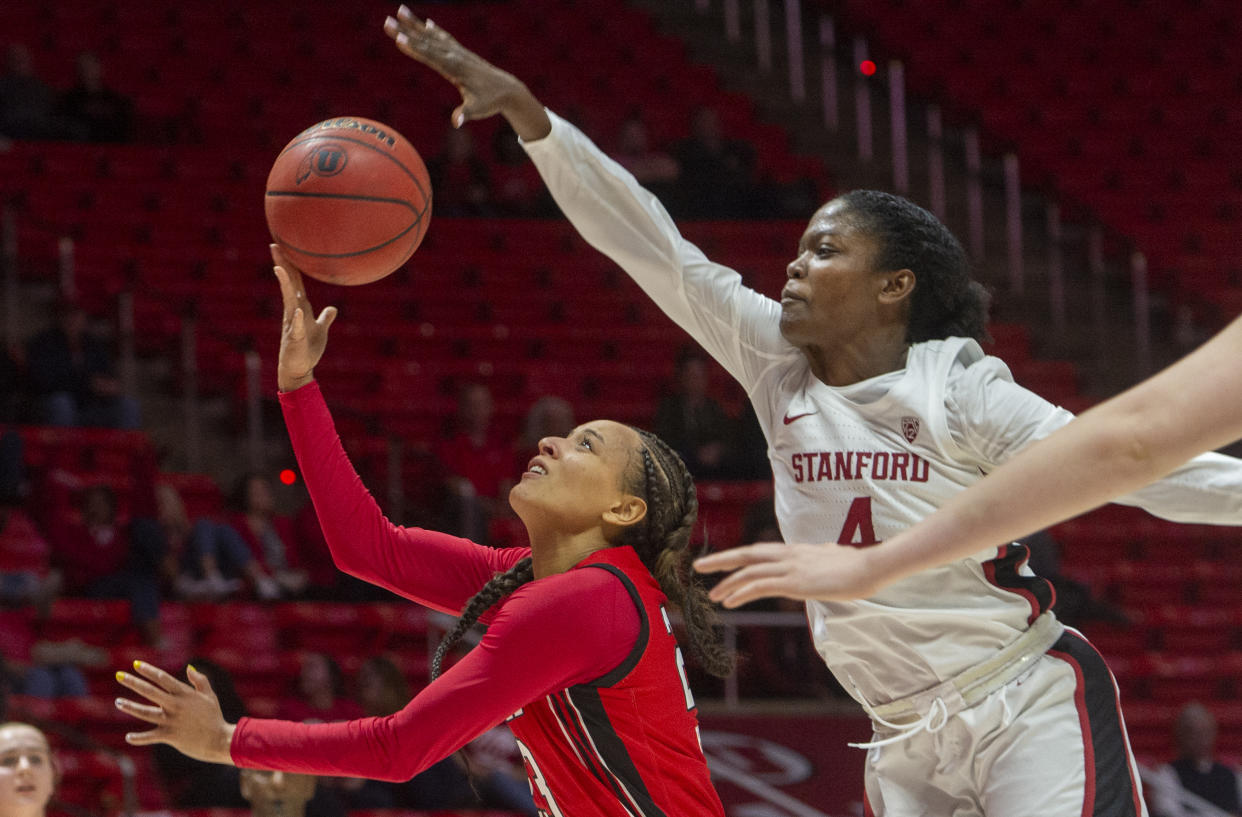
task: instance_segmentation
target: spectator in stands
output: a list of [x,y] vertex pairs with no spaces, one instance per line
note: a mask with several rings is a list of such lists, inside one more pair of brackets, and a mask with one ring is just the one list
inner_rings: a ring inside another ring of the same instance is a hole
[[189,601],[218,601],[237,594],[247,580],[251,583],[258,598],[268,600],[280,598],[282,588],[267,573],[238,533],[228,525],[209,518],[201,518],[191,522],[181,496],[173,486],[161,482],[155,488],[158,518],[167,546],[162,568],[164,582],[177,596]]
[[7,817],[44,817],[56,786],[58,776],[55,762],[47,737],[34,726],[22,723],[7,722],[0,724],[0,813]]
[[49,534],[52,544],[53,562],[64,574],[66,591],[71,594],[99,598],[120,598],[129,600],[134,621],[148,645],[157,646],[161,643],[158,617],[159,605],[159,576],[165,549],[163,536],[155,519],[136,517],[124,526],[117,519],[117,495],[108,485],[98,484],[86,487],[80,494],[78,519],[66,518],[69,514],[53,514]]
[[[440,809],[466,808],[477,805],[477,799],[471,789],[469,780],[458,757],[448,757],[434,764],[410,780],[402,783],[368,780],[347,790],[345,796],[351,809],[377,808]],[[359,668],[356,678],[356,698],[365,715],[372,717],[385,717],[400,711],[413,697],[409,683],[399,667],[390,659],[383,656],[374,656],[365,660]]]
[[534,803],[520,750],[512,733],[505,725],[498,725],[480,735],[463,748],[469,770],[483,807],[509,810],[533,817],[539,813]]
[[23,447],[20,435],[15,430],[9,429],[0,434],[0,505],[12,505],[20,503],[26,487]]
[[53,138],[59,135],[54,115],[56,99],[54,90],[36,75],[31,53],[25,45],[13,42],[6,50],[6,71],[0,78],[0,136],[15,139],[36,139]]
[[490,173],[487,164],[478,156],[471,132],[465,129],[448,128],[444,137],[441,152],[426,162],[432,188],[435,192],[435,208],[437,216],[475,216],[488,214],[492,208],[492,190]]
[[1161,767],[1153,777],[1151,810],[1153,817],[1190,817],[1204,813],[1187,802],[1186,793],[1199,798],[1232,815],[1242,815],[1242,778],[1237,770],[1223,764],[1216,758],[1215,749],[1217,722],[1211,712],[1197,701],[1184,706],[1174,723],[1174,740],[1178,755],[1173,762]]
[[[265,572],[275,580],[282,596],[292,597],[301,595],[307,587],[308,577],[300,562],[292,518],[277,513],[274,489],[271,480],[264,474],[254,472],[243,475],[233,490],[232,501],[235,512],[230,521],[233,529],[246,544]],[[267,595],[270,587],[263,591],[257,584],[260,593]]]
[[359,705],[346,696],[345,679],[339,664],[329,655],[319,652],[306,652],[301,656],[299,673],[294,694],[282,701],[277,713],[277,718],[310,723],[318,723],[350,720],[362,717],[363,713]]
[[613,158],[633,174],[638,181],[662,199],[674,192],[682,170],[675,158],[665,152],[653,149],[650,145],[646,124],[639,113],[634,112],[623,121],[618,132]]
[[[161,745],[153,747],[154,762],[171,806],[181,809],[202,808],[247,808],[247,801],[242,797],[239,771],[237,767],[196,761],[185,756],[168,746]],[[239,719],[246,715],[246,707],[237,691],[231,674],[221,666],[203,657],[193,657],[188,663],[208,677],[225,717]]]
[[733,454],[729,442],[733,433],[732,423],[722,407],[708,392],[709,384],[707,357],[695,347],[682,347],[677,357],[675,375],[675,390],[660,400],[653,423],[654,432],[676,450],[696,478],[717,478],[727,475]]
[[696,109],[691,116],[691,135],[677,146],[676,158],[680,167],[684,216],[704,218],[733,218],[755,215],[757,190],[754,180],[755,156],[753,147],[743,141],[726,139],[719,115],[714,109],[704,106]]
[[553,205],[539,174],[527,157],[511,127],[503,123],[496,130],[492,138],[493,163],[491,168],[494,211],[496,215],[518,217],[543,216],[553,212]]
[[458,534],[477,542],[486,542],[490,520],[508,512],[503,491],[506,481],[513,478],[511,447],[493,426],[494,405],[490,389],[482,383],[467,383],[459,392],[454,431],[436,445],[436,454],[449,473],[448,486],[458,505],[459,517]]
[[29,378],[34,395],[41,403],[42,421],[54,426],[93,426],[133,429],[140,425],[140,413],[137,401],[124,393],[114,370],[114,356],[108,342],[89,330],[87,316],[81,305],[66,300],[57,306],[57,325],[34,336],[28,344],[27,355]]
[[240,773],[240,789],[242,797],[250,803],[252,817],[306,817],[309,803],[316,794],[316,780],[315,776],[264,770],[242,769]]
[[131,100],[103,83],[102,64],[93,52],[81,52],[76,59],[76,84],[60,98],[59,111],[72,137],[79,140],[94,142],[125,142],[131,140],[133,124],[133,105]]

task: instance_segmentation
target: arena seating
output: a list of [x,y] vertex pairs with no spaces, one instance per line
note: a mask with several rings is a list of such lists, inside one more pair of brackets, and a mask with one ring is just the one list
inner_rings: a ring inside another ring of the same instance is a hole
[[[52,277],[59,234],[76,238],[77,289],[95,313],[109,313],[119,292],[132,291],[141,354],[166,356],[177,344],[183,314],[199,320],[198,366],[205,392],[242,397],[242,350],[261,352],[264,384],[272,384],[279,299],[270,270],[259,198],[271,155],[300,127],[343,110],[393,122],[428,156],[436,151],[454,95],[444,83],[403,62],[375,30],[386,8],[346,9],[325,0],[288,5],[182,3],[155,11],[134,0],[71,0],[54,4],[8,4],[0,14],[13,37],[36,45],[38,67],[59,83],[76,48],[100,50],[111,83],[135,95],[144,120],[175,143],[113,146],[20,143],[0,157],[0,197],[16,203],[24,274]],[[689,342],[621,272],[585,245],[564,221],[434,218],[426,242],[407,268],[381,284],[350,290],[315,285],[315,304],[338,303],[343,313],[319,373],[350,452],[373,480],[387,476],[387,431],[412,442],[403,470],[407,487],[428,476],[419,444],[439,434],[461,381],[482,379],[496,393],[499,423],[511,432],[534,395],[559,392],[574,401],[580,417],[605,415],[646,424],[680,345]],[[1145,126],[1151,105],[1107,104],[1080,68],[1059,81],[1044,58],[1022,72],[1011,63],[1037,48],[1055,18],[1082,24],[1093,4],[1056,3],[1057,13],[1035,11],[1039,4],[996,4],[975,0],[950,3],[970,24],[920,13],[917,2],[870,3],[842,2],[848,18],[873,28],[884,47],[910,56],[909,78],[919,88],[945,87],[963,111],[981,109],[991,134],[1020,148],[1027,168],[1138,240],[1160,271],[1178,269],[1185,289],[1214,293],[1230,285],[1231,258],[1220,247],[1232,222],[1212,212],[1183,228],[1181,204],[1231,203],[1233,179],[1175,160],[1200,149]],[[1134,746],[1146,758],[1163,758],[1176,707],[1189,695],[1209,699],[1220,720],[1223,750],[1241,756],[1242,579],[1228,559],[1239,538],[1228,530],[1170,525],[1129,509],[1110,508],[1057,527],[1065,571],[1129,612],[1134,626],[1093,625],[1088,631],[1118,673]],[[779,181],[809,172],[829,192],[824,168],[789,152],[786,134],[756,120],[749,100],[720,90],[712,71],[688,62],[681,44],[657,33],[648,17],[619,3],[587,19],[567,0],[526,0],[522,3],[436,7],[435,18],[511,68],[605,143],[638,100],[658,142],[685,135],[685,99],[717,104],[730,132],[756,143],[762,172]],[[203,653],[233,671],[253,713],[270,716],[291,682],[300,651],[330,649],[350,673],[367,653],[390,650],[414,680],[426,678],[427,615],[411,604],[237,603],[218,605],[165,604],[161,614],[169,663]],[[80,701],[14,700],[14,709],[79,726],[104,745],[124,749],[111,671],[144,654],[122,603],[66,599],[57,603],[44,630],[48,637],[80,635],[113,651],[109,666],[91,672],[91,697]],[[151,445],[141,433],[22,429],[32,468],[118,486],[123,514],[130,508],[136,455]],[[687,236],[765,293],[777,291],[801,222],[716,222],[684,225]],[[1007,360],[1020,383],[1075,411],[1085,407],[1071,363],[1036,359],[1026,327],[997,324],[991,351]],[[738,544],[745,508],[771,491],[765,483],[701,483],[701,533],[714,548]],[[1049,138],[1064,133],[1052,105],[1031,93],[1061,93],[1072,86],[1072,101],[1098,113],[1102,135],[1076,134],[1078,146]],[[1029,48],[983,48],[1001,6],[1006,14],[1038,14]],[[205,475],[162,474],[179,489],[195,516],[221,510],[220,489]],[[108,760],[90,752],[72,754],[84,797],[115,782]],[[1100,27],[1057,24],[1055,30],[1085,51]],[[1145,155],[1189,168],[1174,180],[1146,172]],[[719,369],[713,385],[722,401],[736,409],[743,397]],[[1174,107],[1166,94],[1159,104],[1178,130],[1201,111]],[[1153,74],[1139,58],[1135,66],[1112,66],[1142,89]],[[1133,154],[1108,123],[1145,127]],[[1007,88],[1020,81],[1035,110],[1013,110]],[[159,790],[145,786],[143,805],[163,806]],[[485,145],[494,122],[471,126]],[[237,812],[206,810],[192,817],[237,817]],[[566,62],[591,68],[585,77],[563,68]],[[1138,15],[1113,15],[1117,27]],[[1196,15],[1219,7],[1205,0]]]
[[991,148],[1017,150],[1025,182],[1051,189],[1072,214],[1092,213],[1105,225],[1129,239],[1147,255],[1152,282],[1174,300],[1188,304],[1208,320],[1230,319],[1242,311],[1242,255],[1236,238],[1242,219],[1242,169],[1228,137],[1237,124],[1240,87],[1231,62],[1239,21],[1231,0],[1205,0],[1176,8],[1148,2],[1054,0],[1047,2],[968,0],[930,4],[909,0],[819,0],[819,5],[872,35],[882,54],[906,61],[906,78],[917,92],[947,104],[955,119],[980,121]]

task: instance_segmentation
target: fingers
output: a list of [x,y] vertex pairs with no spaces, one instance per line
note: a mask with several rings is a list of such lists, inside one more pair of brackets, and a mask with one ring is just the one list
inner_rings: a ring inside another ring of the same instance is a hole
[[163,731],[158,729],[145,732],[132,732],[125,735],[126,742],[131,745],[140,746],[167,743]]
[[162,707],[141,704],[124,698],[117,698],[114,703],[117,709],[141,720],[158,725],[166,723],[167,715]]
[[130,673],[118,672],[116,676],[117,682],[159,706],[165,706],[171,703],[173,695],[170,691],[166,690]]
[[797,581],[797,576],[785,562],[765,562],[744,567],[725,577],[709,591],[709,596],[713,601],[722,602],[735,596],[755,581],[785,578],[791,585]]
[[316,319],[316,323],[326,332],[335,320],[338,314],[338,309],[334,306],[327,306]]
[[187,677],[192,685],[197,691],[214,697],[214,691],[207,675],[199,671],[191,665],[187,665]]
[[[185,684],[170,674],[150,663],[136,660],[133,665],[135,670],[153,686],[158,688],[164,695],[165,699],[172,695],[183,692],[186,688]],[[120,673],[128,679],[132,677],[127,673]],[[153,700],[159,704],[160,700],[149,695]],[[141,681],[135,678],[136,683]]]
[[286,269],[281,266],[275,266],[274,271],[279,283],[282,297],[282,320],[286,323],[291,320],[293,312],[297,307],[298,300],[297,293]]
[[785,596],[789,595],[782,582],[777,579],[760,579],[748,582],[718,601],[725,608],[732,609],[763,598]]
[[694,569],[701,573],[709,573],[727,571],[753,564],[777,560],[788,553],[788,546],[778,543],[761,543],[752,545],[730,549],[698,558],[693,563]]

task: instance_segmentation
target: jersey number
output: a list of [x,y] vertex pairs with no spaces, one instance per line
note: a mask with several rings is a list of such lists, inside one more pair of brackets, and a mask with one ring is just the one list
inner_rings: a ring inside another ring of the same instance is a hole
[[528,748],[521,740],[517,740],[517,745],[524,762],[533,797],[540,815],[551,815],[551,817],[563,817],[532,754]]
[[876,537],[872,518],[871,497],[855,497],[850,506],[842,530],[836,540],[837,544],[863,547],[880,544]]

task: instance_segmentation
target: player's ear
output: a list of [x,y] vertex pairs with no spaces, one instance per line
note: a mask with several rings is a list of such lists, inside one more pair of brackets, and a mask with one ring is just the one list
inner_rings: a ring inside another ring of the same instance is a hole
[[639,497],[628,494],[624,494],[604,512],[603,519],[608,524],[622,527],[626,527],[638,523],[647,515],[647,503]]
[[894,304],[910,296],[916,286],[916,277],[911,269],[901,269],[883,274],[883,281],[879,296],[881,303]]

